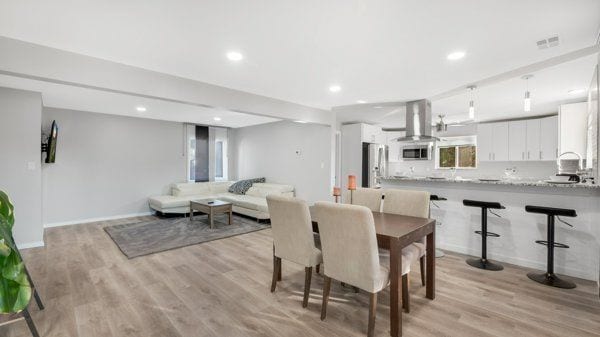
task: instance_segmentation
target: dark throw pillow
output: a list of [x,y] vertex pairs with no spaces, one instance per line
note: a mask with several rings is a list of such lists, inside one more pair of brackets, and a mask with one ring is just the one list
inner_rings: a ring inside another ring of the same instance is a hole
[[267,180],[263,177],[264,178],[258,178],[241,180],[234,183],[229,187],[228,192],[236,194],[245,194],[250,187],[255,183],[263,183]]

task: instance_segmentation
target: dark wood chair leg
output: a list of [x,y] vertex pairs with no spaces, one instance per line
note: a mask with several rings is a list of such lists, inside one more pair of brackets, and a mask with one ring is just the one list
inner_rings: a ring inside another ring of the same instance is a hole
[[33,321],[27,309],[24,309],[22,312],[23,315],[31,333],[33,337],[39,337],[39,334]]
[[316,267],[316,273],[319,274],[320,272],[320,264],[317,264]]
[[422,286],[424,286],[426,285],[426,281],[425,264],[425,256],[424,256],[420,258],[420,270]]
[[408,290],[409,286],[409,274],[407,273],[402,276],[402,306],[406,313],[410,313],[410,299]]
[[272,279],[271,292],[275,292],[276,286],[278,279],[279,274],[280,276],[281,266],[281,259],[273,255],[273,275]]
[[376,314],[377,300],[377,293],[371,293],[370,295],[369,314],[368,327],[368,331],[367,336],[370,337],[374,336],[374,331]]
[[311,282],[312,272],[312,267],[305,267],[305,275],[304,296],[302,305],[304,309],[307,307],[309,298]]
[[331,282],[331,278],[324,276],[323,296],[322,305],[321,316],[321,320],[325,320],[328,301],[330,292]]

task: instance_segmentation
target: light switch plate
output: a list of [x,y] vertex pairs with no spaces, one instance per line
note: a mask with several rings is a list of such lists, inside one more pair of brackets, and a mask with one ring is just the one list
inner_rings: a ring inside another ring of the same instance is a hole
[[36,165],[35,162],[31,161],[27,163],[27,169],[30,170],[34,170],[36,169]]

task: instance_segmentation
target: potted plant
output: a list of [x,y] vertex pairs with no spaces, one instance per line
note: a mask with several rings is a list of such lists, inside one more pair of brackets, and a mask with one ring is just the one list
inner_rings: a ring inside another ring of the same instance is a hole
[[9,199],[8,195],[4,192],[0,190],[0,314],[18,314],[23,316],[26,320],[31,331],[34,336],[38,335],[32,320],[27,309],[32,293],[32,289],[23,261],[14,241],[12,231],[14,223],[14,208]]

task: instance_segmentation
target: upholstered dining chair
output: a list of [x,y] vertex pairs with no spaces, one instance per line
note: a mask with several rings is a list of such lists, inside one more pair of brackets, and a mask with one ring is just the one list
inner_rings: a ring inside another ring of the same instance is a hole
[[[373,336],[377,301],[377,294],[388,286],[389,280],[389,269],[381,264],[380,260],[372,211],[366,207],[357,205],[338,204],[327,202],[317,202],[315,206],[315,213],[319,228],[322,248],[324,267],[324,278],[323,301],[321,319],[325,320],[332,278],[359,288],[369,293],[370,297],[368,329],[368,336]],[[402,254],[403,298],[407,293],[405,276],[410,270],[411,263],[416,261],[417,253],[415,249],[413,253],[408,255]]]
[[347,204],[359,205],[364,206],[375,212],[380,212],[381,210],[382,197],[383,195],[382,189],[364,188],[358,188],[352,192],[352,199],[350,191],[344,191],[344,203]]
[[274,264],[271,291],[274,292],[277,283],[281,278],[281,264],[282,259],[299,264],[305,267],[305,277],[304,294],[302,306],[307,307],[310,290],[312,273],[312,267],[318,267],[322,262],[322,257],[321,250],[315,245],[315,238],[313,233],[311,217],[308,205],[305,201],[292,197],[288,197],[273,195],[266,196],[270,217],[274,244],[273,251]]
[[[387,213],[424,218],[428,218],[430,214],[430,193],[425,191],[419,191],[392,189],[386,189],[384,192],[383,212]],[[412,243],[418,249],[419,253],[421,280],[423,287],[425,284],[425,256],[426,252],[425,241],[425,237],[420,242]]]

